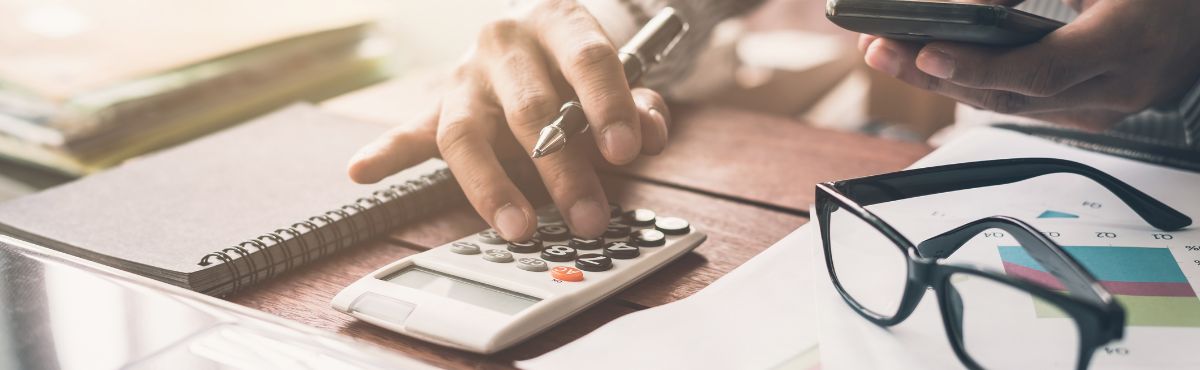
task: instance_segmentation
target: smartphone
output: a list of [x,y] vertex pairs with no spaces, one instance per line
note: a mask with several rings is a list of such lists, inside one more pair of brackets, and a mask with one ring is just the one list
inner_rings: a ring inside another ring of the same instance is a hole
[[827,0],[826,15],[829,20],[845,29],[892,39],[923,42],[936,41],[951,41],[1000,46],[1014,46],[1035,42],[1064,25],[1062,22],[1003,6],[935,1],[893,0]]

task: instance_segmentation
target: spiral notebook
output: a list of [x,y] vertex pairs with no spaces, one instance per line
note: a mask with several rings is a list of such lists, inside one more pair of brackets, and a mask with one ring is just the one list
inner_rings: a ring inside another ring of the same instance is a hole
[[392,176],[377,185],[352,184],[345,172],[345,163],[360,146],[387,130],[387,126],[344,118],[307,105],[296,105],[202,139],[125,163],[117,168],[48,190],[0,204],[0,232],[149,277],[211,295],[226,295],[349,247],[462,198],[445,164],[434,159]]

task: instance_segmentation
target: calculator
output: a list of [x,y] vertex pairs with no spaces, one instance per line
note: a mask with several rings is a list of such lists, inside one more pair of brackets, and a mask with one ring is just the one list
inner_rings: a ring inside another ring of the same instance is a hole
[[706,235],[682,218],[657,215],[653,210],[640,208],[626,211],[615,205],[610,205],[610,222],[602,237],[590,239],[573,236],[553,206],[538,209],[538,226],[534,237],[528,241],[508,242],[491,228],[415,255],[391,263],[363,277],[338,293],[331,303],[334,308],[369,323],[422,340],[478,353],[493,353],[517,343],[579,312],[637,281],[693,249],[706,239]]

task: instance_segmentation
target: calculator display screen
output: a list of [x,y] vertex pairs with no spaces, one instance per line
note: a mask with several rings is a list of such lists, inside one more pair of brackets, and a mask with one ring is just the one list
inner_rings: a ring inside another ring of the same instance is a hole
[[509,315],[515,314],[542,300],[537,298],[459,277],[415,266],[410,266],[382,279],[400,285],[420,290]]

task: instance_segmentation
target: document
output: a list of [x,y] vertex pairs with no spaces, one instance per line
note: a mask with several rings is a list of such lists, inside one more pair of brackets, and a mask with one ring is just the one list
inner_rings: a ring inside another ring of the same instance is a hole
[[[1105,345],[1094,354],[1091,369],[1200,369],[1200,359],[1189,346],[1200,341],[1200,299],[1196,299],[1200,281],[1200,227],[1194,226],[1168,233],[1151,227],[1102,186],[1076,174],[1053,174],[1011,184],[915,198],[867,207],[915,243],[977,219],[1000,214],[1025,220],[1061,246],[1108,288],[1127,311],[1127,323],[1123,340]],[[934,293],[928,291],[913,316],[893,328],[883,329],[855,314],[834,290],[821,258],[811,260],[816,285],[823,369],[957,369],[963,367],[951,350]],[[1080,162],[1098,168],[1200,221],[1200,175],[1066,147],[1025,135],[994,129],[979,129],[953,141],[917,163],[917,167],[991,159],[1026,157],[1052,157]],[[1073,321],[1026,296],[1017,303],[1010,297],[989,296],[978,298],[991,303],[973,306],[963,314],[986,318],[996,333],[1023,333],[1017,337],[1001,335],[978,343],[969,349],[974,357],[986,356],[1000,361],[991,367],[1022,368],[1043,368],[1062,356],[1061,344],[1074,339],[1063,337],[1062,327]],[[1009,234],[990,229],[973,239],[944,262],[969,265],[1013,276],[1034,279],[1051,276],[1030,258]],[[887,294],[881,291],[865,294]]]
[[[890,330],[878,327],[854,313],[832,288],[814,222],[804,226],[691,298],[624,316],[571,343],[535,359],[517,363],[521,368],[746,369],[957,369],[963,367],[950,348],[934,296],[928,293],[913,316]],[[1195,298],[1200,282],[1200,226],[1167,233],[1145,224],[1137,215],[1103,187],[1079,175],[1053,174],[1011,184],[915,198],[868,207],[916,242],[985,216],[1008,215],[1029,222],[1066,248],[1102,282],[1132,281],[1137,289],[1113,291],[1129,314],[1124,340],[1102,347],[1093,359],[1092,369],[1199,368],[1200,356],[1192,356],[1187,344],[1200,341],[1200,299]],[[981,127],[958,138],[914,165],[918,167],[1001,158],[1050,157],[1082,162],[1108,173],[1200,221],[1200,175],[1075,149],[1014,132]],[[1014,241],[1002,232],[978,236],[948,260],[1008,274],[1034,273]],[[1064,319],[1029,300],[971,312],[993,318],[992,323],[1029,332],[1019,343],[1056,341],[1040,328],[1065,323]],[[980,349],[999,352],[1017,363],[1034,364],[1053,353],[1019,352],[1007,353],[1004,341]]]

